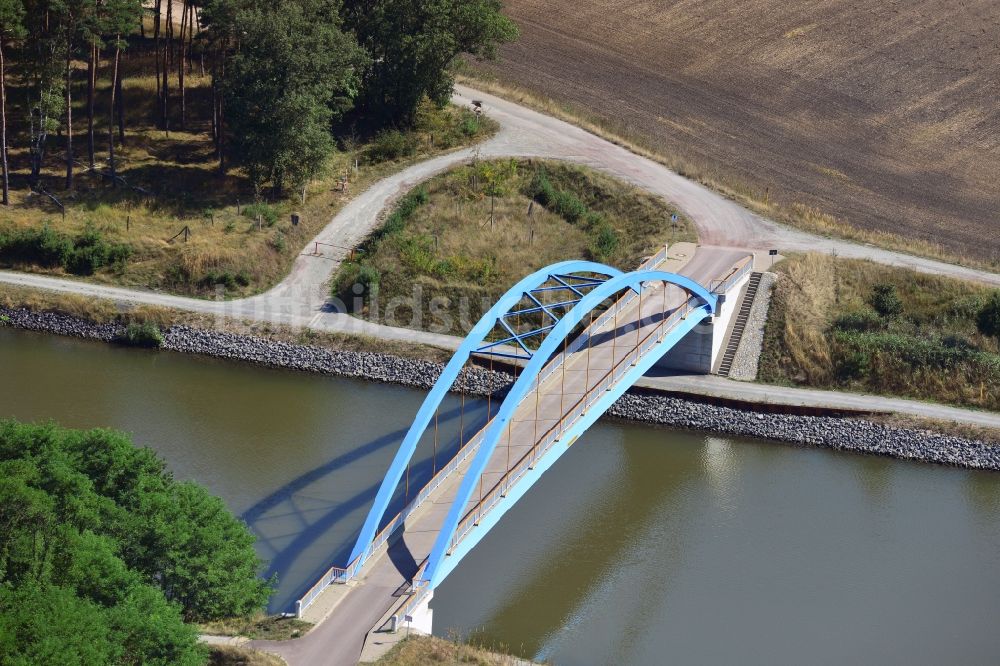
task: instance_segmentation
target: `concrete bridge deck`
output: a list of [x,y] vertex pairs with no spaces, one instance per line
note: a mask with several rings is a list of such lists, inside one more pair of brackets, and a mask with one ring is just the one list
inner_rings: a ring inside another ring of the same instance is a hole
[[[521,400],[490,457],[453,540],[453,547],[466,539],[480,540],[477,526],[516,481],[527,465],[555,442],[568,423],[583,414],[593,395],[607,391],[618,367],[634,364],[644,353],[652,353],[647,342],[665,328],[671,328],[688,307],[690,295],[678,286],[653,282],[638,295],[626,291],[604,318],[593,317],[581,335],[547,363],[529,393]],[[445,518],[452,506],[473,456],[469,455],[406,520],[405,530],[389,541],[388,547],[368,559],[356,580],[344,585],[331,585],[311,607],[308,617],[313,620],[326,619],[303,639],[285,643],[254,641],[251,646],[280,654],[291,664],[353,664],[358,660],[368,631],[378,626],[390,612],[401,612],[409,599],[412,584],[430,554]],[[689,259],[662,261],[646,268],[669,268],[704,285],[732,274],[734,267],[747,257],[746,252],[702,247]],[[464,447],[467,452],[477,446],[488,424]],[[692,316],[704,317],[700,310]]]

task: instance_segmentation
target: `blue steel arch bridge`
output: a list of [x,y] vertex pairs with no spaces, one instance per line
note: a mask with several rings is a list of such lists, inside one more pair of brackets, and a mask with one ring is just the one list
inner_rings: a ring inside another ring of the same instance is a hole
[[[746,283],[753,259],[744,253],[703,248],[677,272],[663,270],[669,256],[665,248],[632,273],[590,261],[570,261],[553,264],[529,275],[508,290],[470,331],[424,400],[387,471],[346,566],[333,566],[295,605],[300,617],[314,605],[323,606],[324,591],[338,584],[349,584],[335,601],[337,615],[349,614],[365,633],[388,617],[430,631],[431,615],[428,604],[434,590],[516,502],[627,389],[700,327],[702,334],[723,312],[726,295]],[[421,438],[435,430],[444,397],[459,383],[472,358],[499,358],[515,367],[514,381],[501,400],[489,398],[485,426],[460,435],[457,452],[422,488],[409,490],[409,468]],[[407,488],[404,506],[394,517],[385,516],[401,483]],[[707,346],[710,365],[726,324],[717,333],[708,328]],[[393,557],[391,550],[406,550],[406,558]]]

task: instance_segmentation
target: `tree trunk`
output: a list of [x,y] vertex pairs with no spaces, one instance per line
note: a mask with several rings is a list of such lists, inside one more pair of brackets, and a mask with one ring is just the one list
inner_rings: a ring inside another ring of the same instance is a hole
[[165,26],[164,30],[165,34],[165,41],[163,50],[162,87],[162,106],[161,113],[163,129],[169,133],[169,74],[172,62],[172,49],[171,45],[173,33],[172,24],[173,13],[172,12],[173,0],[167,0],[167,4]]
[[95,168],[95,143],[94,120],[94,108],[97,64],[96,60],[97,46],[92,43],[88,60],[87,106],[88,146],[88,157],[89,165],[91,169]]
[[117,106],[116,111],[118,119],[118,138],[120,145],[126,146],[124,98],[122,89],[123,87],[122,82],[123,76],[118,65],[120,57],[120,49],[116,49],[116,60],[115,67],[118,72],[115,78],[115,83],[113,97]]
[[116,172],[115,157],[114,134],[114,118],[117,100],[116,95],[120,94],[119,66],[120,60],[120,46],[116,45],[113,67],[111,93],[111,101],[109,106],[108,131],[109,171],[111,178],[112,186],[116,187]]
[[7,152],[6,102],[5,60],[4,62],[3,42],[0,39],[0,162],[2,162],[2,204],[5,206],[9,205],[9,176]]
[[177,63],[178,86],[180,97],[180,122],[179,126],[182,131],[185,129],[186,114],[185,101],[185,87],[184,76],[186,53],[186,29],[188,21],[189,3],[185,0],[183,5],[180,29]]
[[73,144],[72,111],[71,76],[72,68],[71,45],[67,44],[67,48],[65,78],[65,102],[66,124],[66,168],[65,189],[72,190],[74,182],[73,178],[74,174],[73,165]]
[[153,31],[154,37],[154,42],[156,90],[156,99],[159,100],[161,96],[160,63],[160,21],[162,6],[162,0],[155,0],[154,11],[155,15]]
[[187,71],[188,75],[191,75],[193,71],[192,55],[193,51],[193,38],[197,28],[197,7],[193,4],[191,4],[189,12],[189,24],[187,32],[188,36],[187,53]]

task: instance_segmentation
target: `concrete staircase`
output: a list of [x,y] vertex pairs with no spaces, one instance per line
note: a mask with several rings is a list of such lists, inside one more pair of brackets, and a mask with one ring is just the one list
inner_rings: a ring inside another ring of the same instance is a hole
[[740,343],[763,274],[759,272],[753,272],[750,277],[740,309],[736,317],[730,337],[717,373],[721,376],[729,376],[734,358]]

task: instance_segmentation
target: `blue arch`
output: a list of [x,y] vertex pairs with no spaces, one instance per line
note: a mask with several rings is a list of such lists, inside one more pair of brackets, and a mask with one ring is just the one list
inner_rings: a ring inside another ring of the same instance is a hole
[[469,358],[480,347],[500,319],[524,298],[525,294],[547,282],[554,275],[566,275],[572,273],[593,273],[612,277],[623,276],[623,271],[599,263],[579,260],[572,260],[552,264],[525,277],[508,290],[491,309],[487,311],[472,329],[448,363],[423,402],[412,424],[399,448],[379,489],[350,557],[348,566],[359,568],[370,555],[368,551],[395,491],[418,444],[430,421]]
[[518,405],[527,393],[545,364],[558,350],[561,343],[587,315],[604,301],[615,294],[629,288],[640,291],[644,282],[664,282],[679,286],[698,300],[705,315],[715,314],[717,306],[717,297],[694,280],[677,274],[659,271],[636,271],[617,276],[603,283],[585,296],[557,323],[528,363],[508,393],[495,417],[489,422],[484,437],[442,525],[428,559],[422,578],[432,591],[440,583],[447,571],[441,572],[441,565],[481,475],[485,469],[501,436]]

